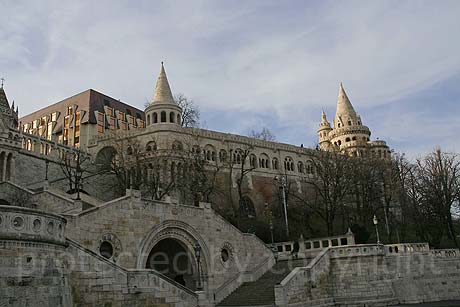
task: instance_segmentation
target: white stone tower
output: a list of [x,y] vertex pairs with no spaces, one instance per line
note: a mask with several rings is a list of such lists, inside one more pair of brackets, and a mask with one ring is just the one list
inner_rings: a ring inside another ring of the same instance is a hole
[[342,83],[340,83],[337,103],[336,114],[333,122],[334,126],[332,129],[323,111],[321,124],[318,130],[319,143],[321,150],[332,150],[356,156],[363,156],[367,154],[376,155],[380,157],[387,157],[389,152],[388,147],[384,141],[370,141],[370,137],[371,133],[368,127],[363,125],[360,117],[354,109],[343,87]]
[[325,112],[323,110],[322,115],[322,120],[320,124],[320,126],[317,132],[318,133],[319,143],[320,149],[325,150],[332,150],[329,134],[332,129],[329,122],[327,120]]
[[160,72],[155,89],[152,100],[145,110],[147,127],[154,125],[164,124],[181,126],[181,116],[182,110],[177,104],[174,100],[169,84],[165,71],[163,62],[162,61]]

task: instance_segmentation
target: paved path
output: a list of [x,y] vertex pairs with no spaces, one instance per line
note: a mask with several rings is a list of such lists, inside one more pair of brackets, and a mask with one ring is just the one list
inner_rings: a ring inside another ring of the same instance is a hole
[[400,305],[394,306],[392,307],[452,307],[457,306],[455,307],[460,307],[460,301],[443,301],[441,302],[424,303],[420,304]]

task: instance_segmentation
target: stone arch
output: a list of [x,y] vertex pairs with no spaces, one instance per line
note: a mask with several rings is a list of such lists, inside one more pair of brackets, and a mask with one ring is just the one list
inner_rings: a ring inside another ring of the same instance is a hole
[[158,123],[158,115],[155,111],[152,116],[152,123]]
[[210,144],[207,144],[204,148],[204,150],[203,151],[205,160],[210,161],[216,161],[216,150],[214,146]]
[[139,246],[139,250],[136,267],[139,269],[145,269],[147,266],[148,257],[155,246],[161,241],[165,239],[172,239],[176,241],[185,249],[190,252],[192,266],[197,264],[194,252],[194,247],[197,242],[201,246],[201,260],[202,280],[205,286],[207,283],[207,274],[211,258],[209,249],[205,241],[196,229],[184,222],[175,220],[166,220],[161,223],[154,226],[141,241]]
[[[101,149],[101,151],[100,149],[96,155],[96,159],[95,161],[97,166],[104,169],[111,169],[112,167],[112,162],[115,157],[117,153],[117,150],[112,146],[106,146]],[[65,153],[62,155],[65,156]]]
[[147,126],[150,125],[150,114],[147,115],[147,121],[146,119],[147,123]]
[[174,123],[175,121],[175,114],[174,112],[170,112],[169,117],[169,121],[170,123]]
[[166,123],[167,122],[167,118],[166,111],[163,111],[159,114],[161,114],[161,121],[162,123]]

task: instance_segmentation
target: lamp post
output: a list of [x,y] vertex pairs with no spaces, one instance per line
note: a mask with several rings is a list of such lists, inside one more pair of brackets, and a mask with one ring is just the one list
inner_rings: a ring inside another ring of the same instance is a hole
[[201,270],[200,266],[201,266],[200,262],[201,254],[201,247],[197,240],[194,247],[196,261],[197,263],[197,273],[198,277],[197,284],[197,290],[200,291],[204,288],[203,287],[201,281]]
[[49,164],[49,160],[47,158],[45,162],[45,168],[46,166],[45,171],[45,179],[47,182],[48,178]]
[[282,199],[284,210],[285,221],[286,227],[286,239],[290,238],[289,237],[289,231],[288,220],[287,211],[286,192],[286,180],[284,176],[281,177],[281,179],[277,176],[275,176],[275,180],[280,182],[280,184],[282,191]]
[[375,225],[376,233],[377,240],[377,244],[381,244],[379,235],[378,226],[378,221],[376,215],[374,215],[373,220],[373,224]]

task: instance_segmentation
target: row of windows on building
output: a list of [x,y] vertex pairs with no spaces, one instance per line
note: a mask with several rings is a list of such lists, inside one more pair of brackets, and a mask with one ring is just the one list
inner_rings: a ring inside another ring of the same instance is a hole
[[180,124],[181,120],[180,114],[176,114],[175,112],[169,112],[169,117],[167,112],[165,111],[161,111],[160,113],[154,112],[150,115],[149,113],[146,118],[147,126],[151,124],[160,123],[158,122],[165,123],[175,123]]
[[[352,122],[351,119],[347,119],[349,120],[347,122],[348,126],[352,126]],[[339,122],[337,124],[338,129],[339,128],[343,127],[346,125],[341,126],[343,125]],[[357,125],[361,125],[361,121],[359,119],[357,122]]]
[[[246,159],[249,163],[249,167],[256,169],[267,169],[280,170],[280,163],[277,157],[270,159],[268,155],[264,153],[260,154],[258,158],[254,153],[246,153],[240,149],[231,150],[229,154],[226,150],[222,149],[218,153],[212,145],[207,145],[202,149],[196,145],[192,147],[192,153],[202,155],[203,159],[212,162],[217,162],[226,163],[231,162],[234,164],[239,164],[243,163],[243,159]],[[305,162],[299,161],[295,163],[291,156],[285,157],[283,162],[284,170],[290,172],[297,172],[303,174],[314,174],[314,168],[309,160]],[[150,152],[157,150],[157,144],[153,141],[147,144],[145,151]],[[174,141],[172,145],[173,151],[182,151],[183,147],[182,143],[178,141]],[[129,155],[133,154],[134,150],[131,146],[128,146],[127,153]],[[228,159],[231,154],[231,161]]]
[[106,129],[113,130],[128,130],[138,128],[145,128],[145,123],[138,112],[135,117],[129,113],[129,108],[126,113],[119,111],[121,110],[116,110],[111,107],[106,105],[104,108],[104,113],[100,112],[97,112],[97,129],[98,133],[104,133]]
[[[357,141],[359,139],[355,136],[351,137],[350,139],[350,137],[346,137],[344,141],[346,143],[353,141]],[[337,140],[339,141],[334,142],[334,145],[341,146],[342,144],[342,140]],[[362,137],[361,140],[367,142],[365,141],[369,141],[371,140],[367,137]]]

